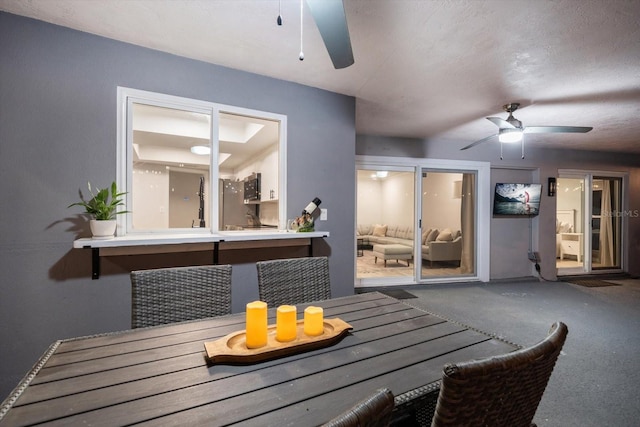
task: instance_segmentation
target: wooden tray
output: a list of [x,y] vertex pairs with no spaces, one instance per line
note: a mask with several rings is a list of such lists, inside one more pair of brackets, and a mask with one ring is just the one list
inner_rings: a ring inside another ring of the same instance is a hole
[[332,345],[338,342],[352,329],[351,325],[338,318],[324,319],[324,333],[318,336],[312,337],[304,334],[304,320],[297,320],[297,338],[288,342],[280,342],[276,340],[276,325],[268,325],[267,346],[255,349],[247,349],[246,344],[246,335],[245,330],[229,334],[215,341],[204,343],[207,356],[211,362],[216,363],[251,364],[328,346]]

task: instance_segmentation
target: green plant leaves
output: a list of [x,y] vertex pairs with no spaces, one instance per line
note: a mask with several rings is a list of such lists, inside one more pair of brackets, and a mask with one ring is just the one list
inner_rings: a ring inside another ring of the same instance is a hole
[[87,201],[84,198],[81,192],[80,195],[81,201],[72,204],[67,207],[77,206],[81,206],[85,208],[86,213],[90,214],[97,220],[108,220],[115,219],[116,215],[130,212],[128,211],[118,211],[117,207],[125,204],[124,203],[121,198],[127,192],[122,192],[118,193],[116,182],[114,181],[109,188],[102,189],[96,188],[97,193],[93,193],[90,182],[87,185],[92,198]]

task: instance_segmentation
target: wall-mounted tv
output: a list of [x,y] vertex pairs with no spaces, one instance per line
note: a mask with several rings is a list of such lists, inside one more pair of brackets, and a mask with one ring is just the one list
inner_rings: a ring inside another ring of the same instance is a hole
[[541,184],[498,183],[495,187],[493,214],[497,216],[534,216],[539,214],[541,195]]

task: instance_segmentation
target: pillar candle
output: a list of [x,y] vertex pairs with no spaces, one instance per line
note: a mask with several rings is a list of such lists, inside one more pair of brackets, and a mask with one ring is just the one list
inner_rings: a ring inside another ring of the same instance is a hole
[[319,307],[310,306],[305,309],[304,314],[304,334],[311,336],[317,336],[323,334],[324,330],[323,315],[323,309]]
[[282,342],[293,341],[297,336],[297,314],[296,307],[291,305],[282,305],[277,308],[276,333],[276,340]]
[[267,343],[267,332],[268,328],[267,309],[267,303],[260,301],[254,301],[246,305],[246,344],[248,349],[264,347]]

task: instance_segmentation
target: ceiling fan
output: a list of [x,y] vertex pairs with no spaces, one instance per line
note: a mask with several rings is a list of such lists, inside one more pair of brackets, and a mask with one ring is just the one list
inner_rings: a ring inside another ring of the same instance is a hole
[[335,69],[346,68],[354,63],[354,59],[351,44],[344,8],[343,0],[306,0],[326,47]]
[[510,103],[503,106],[503,109],[509,114],[506,120],[496,117],[488,117],[486,118],[500,128],[498,133],[474,142],[460,150],[465,150],[488,141],[497,135],[501,145],[501,153],[500,157],[502,160],[502,143],[512,143],[521,142],[522,150],[522,157],[524,160],[524,133],[586,133],[593,129],[592,127],[558,126],[523,126],[521,121],[517,120],[512,113],[517,110],[520,105],[519,103]]

